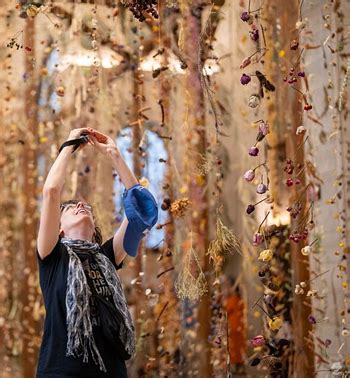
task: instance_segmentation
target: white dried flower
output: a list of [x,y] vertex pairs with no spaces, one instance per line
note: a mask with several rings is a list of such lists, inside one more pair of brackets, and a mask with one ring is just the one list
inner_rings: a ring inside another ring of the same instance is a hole
[[250,96],[248,102],[248,106],[252,108],[256,108],[260,103],[260,96],[256,94],[254,94]]
[[306,129],[305,127],[301,125],[301,126],[298,127],[296,131],[296,135],[301,135],[305,134],[306,130]]
[[314,297],[317,295],[317,290],[309,290],[306,295],[309,297],[309,296]]
[[305,256],[308,256],[312,251],[312,250],[311,246],[306,246],[301,249],[301,254]]
[[305,28],[306,26],[306,22],[304,21],[300,21],[296,22],[296,29],[301,30]]
[[300,295],[304,293],[304,291],[301,287],[301,286],[297,284],[295,288],[295,294]]

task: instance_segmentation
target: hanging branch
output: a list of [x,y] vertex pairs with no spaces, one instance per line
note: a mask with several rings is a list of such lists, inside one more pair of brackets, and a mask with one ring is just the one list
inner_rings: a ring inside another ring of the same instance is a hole
[[208,17],[203,30],[201,34],[200,34],[198,50],[198,67],[200,78],[201,86],[203,91],[208,99],[214,116],[216,133],[216,141],[218,141],[218,135],[228,136],[219,130],[219,118],[217,110],[217,105],[216,101],[213,96],[214,92],[211,88],[211,84],[206,71],[205,66],[205,62],[207,54],[208,46],[206,42],[207,37],[209,37],[211,41],[215,34],[218,24],[218,16],[214,25],[213,26],[211,21],[213,16],[218,14],[221,7],[224,5],[225,1],[223,1],[222,4],[218,5],[214,2],[211,7]]

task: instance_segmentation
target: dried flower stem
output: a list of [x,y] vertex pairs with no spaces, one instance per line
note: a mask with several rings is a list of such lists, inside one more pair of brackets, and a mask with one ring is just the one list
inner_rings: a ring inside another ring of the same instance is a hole
[[266,215],[263,220],[260,224],[258,229],[258,233],[259,233],[261,228],[263,224],[266,220],[269,214],[270,214],[270,210]]

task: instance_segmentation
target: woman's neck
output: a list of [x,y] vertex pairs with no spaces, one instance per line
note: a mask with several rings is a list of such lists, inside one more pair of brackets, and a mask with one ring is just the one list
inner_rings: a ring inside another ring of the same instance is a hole
[[81,240],[85,240],[91,242],[92,242],[92,238],[90,233],[83,230],[70,230],[69,232],[65,233],[64,233],[63,237],[72,239],[77,240],[77,239]]

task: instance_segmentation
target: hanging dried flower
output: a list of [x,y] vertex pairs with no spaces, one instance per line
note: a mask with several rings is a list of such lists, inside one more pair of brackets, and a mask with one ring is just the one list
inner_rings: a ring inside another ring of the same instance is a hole
[[[175,282],[175,289],[177,294],[179,298],[183,300],[188,299],[192,301],[197,301],[208,291],[205,276],[201,268],[198,257],[196,253],[191,246],[184,259],[183,269],[178,276]],[[196,278],[192,273],[193,270],[191,265],[194,261],[196,265],[198,274]]]
[[65,88],[61,86],[59,87],[57,87],[56,92],[58,96],[63,97],[64,97],[65,93]]
[[301,135],[305,134],[306,130],[306,129],[305,127],[301,125],[301,126],[298,127],[296,131],[296,135]]
[[317,323],[316,318],[312,315],[310,314],[308,317],[308,321],[312,324],[316,324]]
[[249,13],[246,11],[244,11],[241,15],[241,17],[240,17],[242,21],[247,22],[250,18],[251,17]]
[[265,184],[261,183],[257,186],[256,192],[259,194],[264,194],[268,189],[268,188]]
[[250,96],[248,102],[248,106],[252,108],[257,108],[255,107],[259,106],[260,102],[260,96],[256,94],[254,94]]
[[311,297],[316,297],[318,292],[318,291],[314,289],[315,290],[309,290],[306,295],[306,296]]
[[294,39],[293,39],[290,44],[290,49],[293,50],[297,50],[299,46],[299,44],[298,40]]
[[286,181],[286,185],[289,187],[293,185],[294,183],[293,179],[292,178],[288,178]]
[[26,9],[26,14],[30,17],[34,17],[38,14],[40,10],[41,9],[34,5],[28,5],[28,7]]
[[274,331],[277,330],[279,330],[282,326],[283,323],[281,318],[280,318],[276,316],[271,319],[269,319],[268,324],[270,329]]
[[305,28],[306,26],[306,22],[304,21],[300,21],[296,22],[296,29],[301,30]]
[[251,81],[251,77],[250,76],[245,74],[246,73],[243,73],[240,79],[240,81],[242,85],[246,85]]
[[122,0],[122,3],[132,12],[133,16],[141,22],[145,21],[147,19],[144,15],[145,11],[147,13],[156,19],[160,18],[159,17],[158,13],[157,8],[158,5],[157,0]]
[[170,207],[170,211],[176,219],[184,216],[186,211],[191,205],[191,201],[187,198],[182,198],[184,199],[179,199],[173,202]]
[[251,39],[255,42],[257,42],[259,39],[259,31],[258,29],[254,29],[248,33],[250,33],[250,35]]
[[260,233],[258,232],[254,234],[253,240],[253,244],[254,246],[258,246],[258,245],[262,244],[262,243],[264,239],[263,235]]
[[249,214],[253,212],[254,212],[255,208],[255,206],[268,199],[268,197],[267,197],[263,199],[254,204],[249,204],[247,207],[246,212]]
[[247,214],[252,214],[250,213],[254,212],[255,208],[255,206],[251,204],[248,205],[246,210]]
[[139,179],[139,183],[144,187],[149,188],[149,184],[150,186],[149,180],[145,177],[143,177]]
[[304,290],[298,283],[295,287],[295,291],[294,289],[295,294],[299,295],[304,294]]
[[210,261],[212,261],[215,269],[215,271],[219,271],[221,267],[224,260],[223,255],[228,252],[232,253],[233,250],[236,250],[241,255],[241,248],[240,243],[237,237],[224,225],[218,216],[216,224],[216,236],[215,240],[211,241],[207,253],[209,256]]
[[250,341],[251,344],[255,347],[261,346],[265,344],[266,341],[263,335],[260,335],[256,336],[252,339]]
[[308,256],[312,251],[312,247],[308,245],[304,247],[301,250],[301,254],[305,256]]
[[240,66],[240,69],[242,69],[246,67],[251,64],[251,57],[246,57],[248,58],[245,58],[242,62]]
[[271,249],[268,249],[261,251],[259,256],[258,259],[264,261],[262,262],[267,262],[271,261],[272,257],[273,257],[273,253]]
[[259,150],[256,146],[251,146],[253,147],[250,147],[248,152],[250,156],[258,156]]
[[253,170],[249,170],[244,173],[243,177],[246,181],[251,182],[255,177],[255,171]]
[[261,121],[259,125],[259,131],[265,136],[270,133],[269,129],[269,126],[267,121],[265,121],[267,122]]

